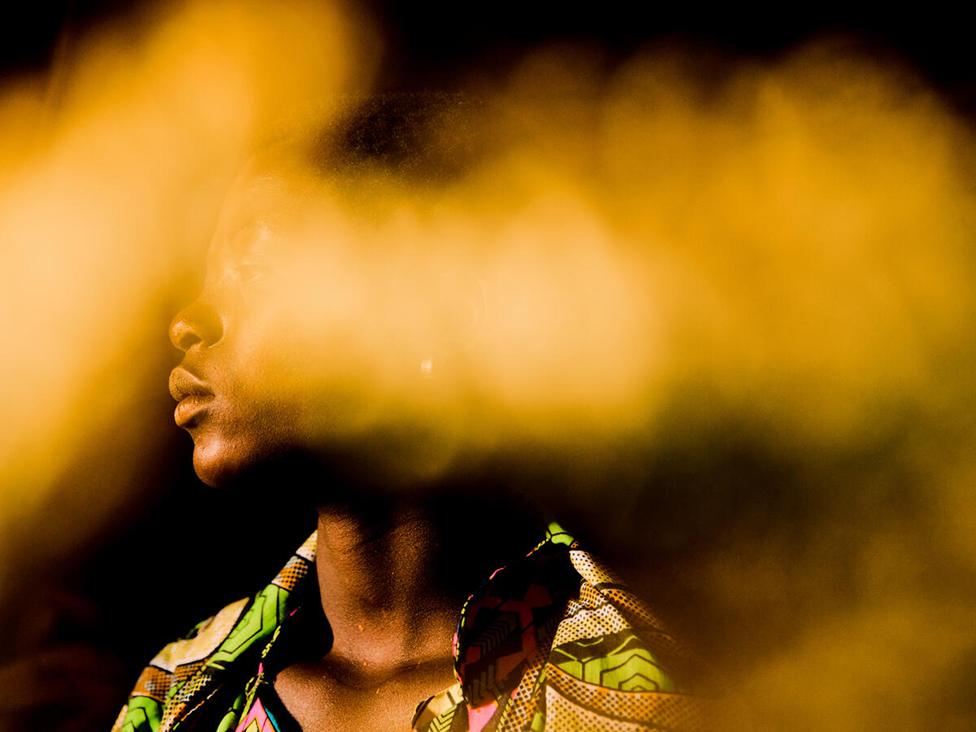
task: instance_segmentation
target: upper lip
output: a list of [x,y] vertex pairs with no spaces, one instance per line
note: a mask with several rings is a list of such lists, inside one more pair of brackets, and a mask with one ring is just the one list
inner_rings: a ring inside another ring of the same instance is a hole
[[213,391],[198,377],[182,367],[178,367],[172,370],[169,379],[169,391],[172,397],[178,402],[189,396],[213,396]]

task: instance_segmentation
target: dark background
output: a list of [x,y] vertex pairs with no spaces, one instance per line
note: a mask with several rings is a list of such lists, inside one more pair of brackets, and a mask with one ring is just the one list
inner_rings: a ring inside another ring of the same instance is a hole
[[[903,57],[961,106],[973,107],[973,71],[976,52],[970,25],[963,21],[960,8],[913,4],[877,9],[846,3],[791,3],[768,9],[739,3],[717,7],[696,3],[675,4],[623,2],[576,3],[495,1],[491,2],[396,2],[372,0],[350,4],[354,11],[381,20],[388,51],[381,73],[380,87],[403,88],[436,86],[465,69],[505,66],[526,49],[555,39],[597,43],[611,55],[624,56],[651,41],[663,39],[688,39],[756,58],[773,58],[804,41],[827,34],[848,34],[871,46]],[[42,71],[50,67],[59,43],[68,43],[101,19],[147,4],[130,0],[77,0],[62,2],[9,3],[3,8],[0,28],[0,66],[5,72]]]

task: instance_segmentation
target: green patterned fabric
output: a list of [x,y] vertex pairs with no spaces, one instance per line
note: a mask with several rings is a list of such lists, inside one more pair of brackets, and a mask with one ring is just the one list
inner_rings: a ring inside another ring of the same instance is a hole
[[[684,690],[671,670],[686,664],[682,649],[643,604],[560,527],[552,523],[544,539],[521,560],[496,571],[462,606],[454,641],[456,684],[418,704],[416,715],[403,723],[421,732],[480,732],[484,730],[688,730],[705,728],[704,703]],[[202,730],[222,732],[293,732],[299,728],[277,698],[267,666],[270,653],[286,653],[281,637],[301,621],[303,583],[314,581],[316,534],[311,535],[273,580],[255,596],[234,602],[158,653],[141,674],[113,729],[124,732],[168,732],[172,730]]]

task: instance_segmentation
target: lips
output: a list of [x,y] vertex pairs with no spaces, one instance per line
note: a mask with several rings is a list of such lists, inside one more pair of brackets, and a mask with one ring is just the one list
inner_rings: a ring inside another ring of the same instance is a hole
[[215,395],[206,384],[193,374],[181,367],[177,367],[171,372],[169,380],[169,390],[171,395],[178,403],[173,416],[178,426],[183,427],[192,427]]

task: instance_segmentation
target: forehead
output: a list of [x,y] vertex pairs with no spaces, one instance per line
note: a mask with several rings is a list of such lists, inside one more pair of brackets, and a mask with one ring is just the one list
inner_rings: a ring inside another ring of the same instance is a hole
[[222,205],[214,237],[211,243],[209,256],[210,260],[241,256],[257,244],[268,245],[282,238],[275,235],[293,224],[309,205],[310,200],[307,186],[294,174],[283,168],[274,169],[266,165],[259,166],[252,162],[242,172],[233,184]]

